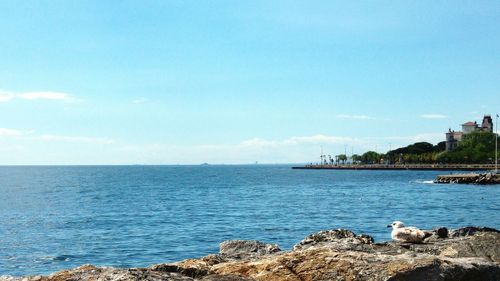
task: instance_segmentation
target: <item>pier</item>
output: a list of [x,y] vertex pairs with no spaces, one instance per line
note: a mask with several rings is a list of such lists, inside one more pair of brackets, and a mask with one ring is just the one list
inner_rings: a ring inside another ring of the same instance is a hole
[[292,167],[292,169],[307,169],[316,170],[320,169],[337,170],[427,170],[450,171],[487,171],[496,169],[494,164],[357,164],[335,165],[331,165],[309,164],[311,165],[297,166]]

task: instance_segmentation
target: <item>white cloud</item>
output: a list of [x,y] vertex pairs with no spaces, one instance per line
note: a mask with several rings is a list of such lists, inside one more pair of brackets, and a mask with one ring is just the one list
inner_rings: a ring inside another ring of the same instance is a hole
[[297,145],[298,144],[322,144],[320,143],[329,144],[340,144],[353,143],[357,143],[361,142],[361,140],[356,138],[349,137],[335,136],[331,136],[321,135],[320,133],[320,135],[293,137],[287,139],[283,141],[283,144]]
[[56,92],[44,91],[46,92],[29,92],[18,94],[17,95],[19,98],[27,100],[37,100],[41,99],[52,100],[58,100],[66,102],[74,102],[75,98],[70,95],[66,93]]
[[448,118],[448,116],[440,114],[424,114],[420,115],[421,118],[428,119],[444,119]]
[[3,102],[7,102],[14,98],[14,95],[11,93],[4,91],[0,90],[0,103]]
[[352,115],[344,114],[340,114],[335,117],[342,119],[346,119],[363,120],[371,120],[375,119],[375,118],[365,115]]
[[349,137],[333,136],[320,135],[306,136],[295,136],[282,140],[268,140],[259,138],[255,138],[243,141],[238,144],[238,146],[246,148],[251,147],[261,147],[268,146],[266,147],[289,146],[307,145],[320,144],[359,144],[365,142],[361,139]]
[[143,103],[148,101],[148,99],[144,97],[140,97],[138,98],[137,98],[132,101],[134,104],[138,104]]
[[28,100],[53,100],[66,102],[68,103],[76,101],[76,98],[69,94],[60,92],[44,91],[38,91],[18,93],[0,90],[0,102],[6,102],[10,101],[15,98],[19,99]]
[[106,144],[110,144],[114,143],[114,140],[107,138],[88,137],[84,136],[74,136],[54,135],[41,135],[34,138],[45,141],[54,141],[75,142],[83,142],[87,143]]
[[30,140],[52,141],[75,142],[91,143],[102,144],[111,144],[115,142],[114,140],[109,138],[95,137],[79,136],[57,135],[44,134],[40,135],[36,134],[35,130],[22,131],[22,130],[7,128],[0,128],[0,137],[21,137],[17,139]]
[[241,142],[239,145],[239,146],[243,147],[268,146],[275,146],[279,143],[276,141],[271,141],[259,138],[255,138],[247,140]]
[[[346,145],[350,147],[356,147],[360,149],[373,149],[374,145],[379,145],[379,147],[389,146],[390,141],[393,147],[404,146],[417,142],[424,142],[436,143],[444,140],[444,133],[422,133],[422,134],[399,136],[377,137],[369,137],[357,138],[341,136],[314,135],[310,136],[295,136],[281,140],[270,140],[259,138],[248,139],[234,145],[195,145],[199,148],[204,148],[208,150],[213,149],[226,149],[230,147],[237,149],[242,149],[261,148],[266,147],[276,149],[274,148],[309,147],[315,147],[318,145],[322,145],[342,148]],[[161,145],[155,144],[158,146],[163,146]]]
[[[359,138],[340,136],[317,135],[307,136],[296,136],[280,140],[270,140],[259,138],[255,138],[243,141],[235,145],[209,146],[194,146],[198,149],[206,151],[207,156],[216,150],[220,152],[224,155],[223,151],[233,151],[242,157],[248,155],[264,157],[271,159],[273,155],[282,162],[306,161],[315,153],[319,153],[320,146],[324,146],[324,153],[329,154],[343,153],[347,147],[349,151],[357,153],[363,153],[369,150],[376,150],[379,152],[385,152],[391,149],[402,147],[418,142],[429,142],[435,144],[444,140],[444,133],[420,133],[422,134],[399,136],[377,137],[363,137]],[[295,155],[291,158],[286,158],[289,153]]]
[[[157,143],[139,144],[116,142],[111,138],[68,135],[44,134],[30,130],[24,130],[0,128],[0,148],[11,147],[22,144],[25,153],[12,156],[0,154],[0,163],[4,163],[71,164],[130,164],[134,163],[151,164],[193,164],[206,162],[211,163],[253,163],[257,161],[261,163],[307,163],[316,161],[322,148],[325,155],[337,155],[345,152],[361,154],[367,151],[372,150],[383,152],[420,141],[425,141],[433,143],[444,140],[444,133],[425,133],[413,135],[380,137],[358,137],[335,136],[319,134],[306,136],[293,136],[288,138],[276,139],[253,138],[234,143],[222,144],[196,144],[192,145]],[[33,145],[42,142],[42,148],[47,144],[47,149],[38,150],[41,145]]]
[[373,141],[378,141],[382,140],[400,142],[404,142],[401,144],[405,145],[408,145],[417,142],[424,142],[437,143],[444,140],[446,134],[442,133],[421,133],[421,134],[402,136],[393,136],[374,138],[367,138],[372,140]]
[[22,134],[23,133],[19,130],[6,128],[0,128],[0,136],[5,136],[9,137],[16,136],[21,136]]

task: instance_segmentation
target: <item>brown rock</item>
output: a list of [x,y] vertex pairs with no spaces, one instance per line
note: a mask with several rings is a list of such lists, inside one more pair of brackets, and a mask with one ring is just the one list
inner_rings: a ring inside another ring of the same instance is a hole
[[305,238],[293,247],[294,251],[306,249],[310,247],[315,246],[327,244],[338,249],[348,250],[359,249],[359,250],[363,249],[363,245],[367,245],[371,244],[375,241],[371,236],[365,235],[357,235],[353,232],[349,230],[343,229],[338,229],[336,230],[331,230],[321,231],[317,233],[313,233]]
[[277,244],[269,244],[263,243],[259,241],[253,240],[228,240],[230,241],[225,241],[220,244],[220,249],[219,253],[224,256],[238,258],[242,258],[250,256],[258,256],[270,254],[275,253],[281,251],[281,250]]

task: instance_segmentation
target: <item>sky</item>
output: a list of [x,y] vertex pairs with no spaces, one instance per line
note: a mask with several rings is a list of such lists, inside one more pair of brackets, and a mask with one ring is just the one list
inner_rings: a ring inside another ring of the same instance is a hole
[[302,163],[318,161],[322,148],[325,154],[362,153],[371,150],[383,152],[419,141],[440,142],[449,128],[459,130],[462,123],[481,120],[484,114],[494,115],[500,112],[500,1],[162,1],[52,1],[0,1],[0,165],[182,164]]

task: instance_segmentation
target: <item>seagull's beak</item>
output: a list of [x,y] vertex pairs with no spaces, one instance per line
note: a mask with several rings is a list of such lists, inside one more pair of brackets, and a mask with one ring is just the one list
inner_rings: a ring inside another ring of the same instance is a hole
[[389,228],[391,228],[393,226],[389,224],[389,225],[386,226]]

